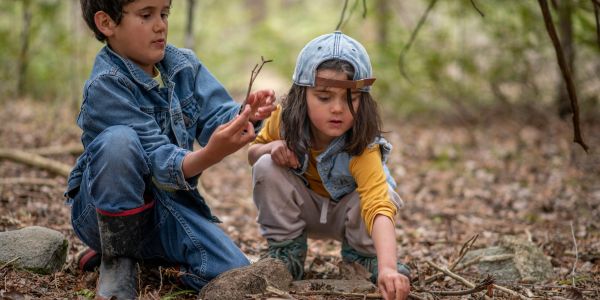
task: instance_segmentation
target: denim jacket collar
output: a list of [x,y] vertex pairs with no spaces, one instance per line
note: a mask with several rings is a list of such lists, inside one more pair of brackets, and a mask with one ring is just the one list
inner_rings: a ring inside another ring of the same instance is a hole
[[[150,90],[158,86],[158,83],[135,63],[129,59],[124,58],[112,50],[109,46],[105,46],[102,51],[101,57],[104,53],[113,62],[123,70],[130,74],[133,81],[142,86],[147,90]],[[172,78],[180,71],[185,68],[193,68],[192,64],[183,56],[182,52],[172,45],[168,44],[165,49],[165,56],[157,66],[167,86],[172,82]]]

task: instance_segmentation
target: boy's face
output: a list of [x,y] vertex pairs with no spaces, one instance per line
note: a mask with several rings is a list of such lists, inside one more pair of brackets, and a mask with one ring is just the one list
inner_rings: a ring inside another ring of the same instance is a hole
[[171,0],[137,0],[128,4],[123,7],[123,16],[120,23],[112,28],[111,34],[107,36],[108,43],[113,50],[120,55],[133,61],[149,74],[153,75],[154,69],[154,65],[163,59],[167,42],[168,24],[168,18],[170,11]]

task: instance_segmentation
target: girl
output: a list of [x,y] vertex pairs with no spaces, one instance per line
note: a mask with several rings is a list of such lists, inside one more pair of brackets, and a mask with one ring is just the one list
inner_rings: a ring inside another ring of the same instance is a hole
[[394,190],[396,186],[385,164],[392,146],[381,136],[381,122],[376,103],[369,93],[372,84],[370,59],[363,45],[340,31],[318,37],[307,44],[299,54],[293,77],[293,85],[283,102],[265,123],[248,152],[249,163],[253,166],[253,198],[258,210],[258,219],[262,235],[268,240],[269,256],[283,260],[295,279],[302,279],[307,247],[306,238],[331,238],[342,241],[342,257],[344,261],[360,263],[372,273],[371,280],[377,283],[385,299],[405,299],[409,292],[409,269],[397,261],[394,216],[401,203],[400,197]]

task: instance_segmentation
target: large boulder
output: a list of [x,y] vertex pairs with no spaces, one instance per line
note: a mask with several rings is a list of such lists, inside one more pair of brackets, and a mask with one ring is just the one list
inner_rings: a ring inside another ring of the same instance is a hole
[[480,273],[493,275],[496,281],[503,282],[526,282],[531,283],[544,281],[552,278],[554,274],[552,266],[549,260],[539,248],[530,241],[512,236],[505,236],[500,239],[498,246],[491,247],[469,251],[461,262],[468,262],[478,258],[477,266]]
[[199,297],[205,300],[230,300],[244,299],[246,295],[253,294],[258,294],[267,292],[269,288],[274,288],[283,292],[288,291],[292,278],[284,263],[278,259],[270,258],[260,260],[246,267],[238,268],[225,272],[218,276],[201,289]]
[[68,242],[62,233],[48,228],[36,226],[32,226],[12,231],[0,232],[0,266],[8,263],[17,268],[25,269],[38,274],[50,274],[62,269],[65,262],[67,254]]

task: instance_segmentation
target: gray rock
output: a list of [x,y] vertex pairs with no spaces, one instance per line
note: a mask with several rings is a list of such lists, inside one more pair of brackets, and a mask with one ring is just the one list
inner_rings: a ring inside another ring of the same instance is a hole
[[60,270],[66,261],[68,242],[62,233],[51,229],[37,226],[33,226],[11,231],[0,232],[0,266],[9,263],[15,267],[25,269],[38,274],[50,274]]
[[199,295],[200,299],[209,300],[225,300],[232,299],[230,300],[244,299],[246,295],[276,291],[284,294],[289,288],[292,278],[284,263],[278,259],[270,258],[259,260],[259,261],[248,266],[231,270],[221,274],[211,281],[200,291]]
[[547,280],[553,278],[553,269],[549,260],[537,246],[529,241],[512,236],[506,236],[501,238],[498,246],[491,247],[469,251],[465,256],[462,262],[466,263],[475,259],[480,260],[477,264],[480,273],[493,275],[496,280],[500,282],[524,282],[533,283]]

